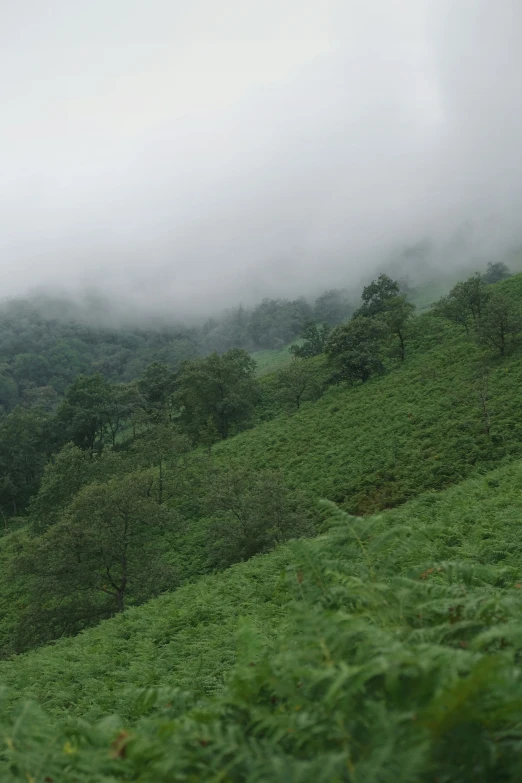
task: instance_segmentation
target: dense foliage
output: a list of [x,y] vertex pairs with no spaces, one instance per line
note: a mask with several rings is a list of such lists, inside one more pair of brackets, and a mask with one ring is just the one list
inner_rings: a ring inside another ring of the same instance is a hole
[[[304,301],[267,300],[251,311],[241,308],[185,337],[191,352],[176,357],[153,352],[139,374],[110,373],[90,360],[62,388],[47,385],[47,365],[17,352],[3,365],[7,388],[26,372],[31,396],[0,418],[1,510],[0,578],[0,684],[7,685],[0,714],[0,778],[10,781],[139,780],[468,781],[518,780],[520,772],[520,545],[518,540],[522,439],[519,424],[522,314],[522,278],[496,264],[458,284],[429,313],[417,318],[402,286],[384,274],[364,288],[357,311],[343,292],[328,291],[312,306]],[[244,347],[277,347],[261,375]],[[443,493],[437,492],[471,475],[476,478]],[[277,346],[301,336],[290,352]]]
[[344,290],[332,289],[319,296],[313,304],[302,298],[292,301],[285,299],[265,299],[259,305],[249,308],[239,306],[201,324],[187,326],[177,319],[166,321],[149,319],[142,327],[130,326],[119,327],[111,323],[109,303],[88,301],[88,307],[65,300],[36,297],[31,300],[12,300],[2,303],[0,310],[0,411],[9,412],[17,405],[53,410],[66,389],[80,374],[89,375],[99,373],[106,380],[113,382],[128,382],[136,378],[154,361],[166,364],[176,370],[185,360],[215,352],[222,353],[234,348],[241,348],[250,352],[281,348],[299,337],[305,324],[311,320],[336,324],[346,319],[354,309],[349,296]]
[[[521,462],[442,494],[428,493],[405,507],[376,518],[356,519],[334,512],[327,533],[315,541],[264,556],[135,609],[77,637],[0,665],[0,674],[8,689],[4,696],[2,775],[3,780],[154,781],[188,780],[223,781],[263,780],[344,781],[516,781],[520,775],[520,669],[521,611],[519,527]],[[20,695],[38,700],[53,718],[46,717],[35,703],[18,702]]]
[[[331,499],[352,513],[366,513],[401,503],[430,488],[440,489],[461,480],[477,469],[490,469],[503,460],[522,456],[522,432],[519,419],[520,398],[519,381],[522,365],[521,349],[515,348],[502,359],[497,352],[477,341],[474,335],[433,314],[412,318],[409,351],[405,363],[380,355],[389,372],[369,379],[365,384],[330,386],[319,400],[312,405],[308,404],[290,418],[277,418],[236,437],[232,448],[226,445],[215,446],[215,456],[236,462],[248,461],[259,468],[270,466],[283,470],[290,486],[309,488],[314,495]],[[499,291],[518,308],[522,299],[522,277],[515,277],[500,285]]]
[[[286,491],[331,499],[352,513],[365,513],[402,503],[427,488],[442,488],[463,478],[478,467],[489,469],[502,460],[521,455],[516,380],[521,359],[514,341],[504,357],[484,346],[478,326],[476,336],[431,314],[412,319],[407,311],[408,362],[394,352],[396,334],[386,320],[398,300],[394,286],[373,315],[358,315],[345,325],[334,329],[329,338],[330,363],[323,357],[297,358],[272,375],[256,381],[253,362],[241,348],[185,362],[177,373],[164,363],[152,363],[135,384],[109,384],[100,374],[76,377],[54,415],[19,408],[4,420],[13,429],[9,442],[19,455],[8,453],[3,489],[4,528],[19,525],[18,517],[27,505],[31,522],[29,538],[19,541],[19,556],[0,578],[8,596],[0,645],[5,655],[99,621],[127,603],[120,588],[91,585],[98,566],[111,570],[101,546],[92,554],[87,533],[82,536],[81,551],[70,520],[92,532],[92,545],[102,536],[88,510],[78,518],[73,505],[91,483],[85,508],[110,507],[107,481],[124,497],[127,480],[146,495],[147,515],[164,519],[160,525],[143,523],[143,553],[151,546],[149,557],[155,578],[122,577],[130,604],[148,599],[158,592],[266,549],[284,538],[309,529],[305,523],[300,530],[286,521],[264,537],[254,532],[271,508],[262,509],[259,495],[248,493],[249,521],[239,536],[237,508],[231,509],[224,528],[215,486],[247,473],[242,488],[264,486],[267,503],[271,493],[261,475],[275,470],[281,478],[281,487],[271,500],[280,504]],[[491,302],[501,298],[516,312],[521,280],[513,277],[485,297],[483,324]],[[78,556],[86,568],[72,568]],[[246,428],[227,445],[225,438]],[[375,369],[383,376],[367,379]],[[107,595],[120,595],[112,605]]]

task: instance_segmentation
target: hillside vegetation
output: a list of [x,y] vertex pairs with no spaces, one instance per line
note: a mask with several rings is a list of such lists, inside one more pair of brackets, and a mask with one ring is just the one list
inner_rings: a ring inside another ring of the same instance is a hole
[[[258,468],[283,468],[289,484],[308,488],[314,495],[329,498],[353,513],[365,513],[398,504],[429,488],[440,489],[464,478],[476,469],[489,470],[502,460],[522,455],[522,422],[518,414],[521,404],[522,353],[518,349],[503,360],[487,354],[460,330],[430,313],[413,320],[407,362],[397,365],[384,377],[375,376],[364,384],[329,388],[322,398],[290,416],[280,417],[239,435],[230,443],[215,445],[216,458],[233,463],[251,462]],[[522,302],[522,275],[501,284],[519,307]]]
[[[169,781],[174,779],[309,781],[374,780],[420,781],[436,775],[443,780],[516,780],[520,772],[519,743],[521,739],[519,657],[522,643],[519,522],[522,511],[522,463],[516,463],[442,493],[429,493],[380,517],[359,520],[334,513],[329,532],[312,542],[281,549],[137,608],[72,639],[0,664],[0,677],[13,696],[35,698],[54,716],[51,722],[29,703],[6,710],[3,780],[124,780]],[[115,711],[121,718],[87,724]]]
[[[0,682],[2,686],[0,779],[42,782],[67,780],[364,781],[518,780],[522,696],[519,673],[521,579],[518,534],[522,464],[519,381],[522,369],[522,274],[511,278],[504,264],[490,264],[486,273],[456,284],[429,312],[414,317],[414,306],[396,281],[383,274],[363,289],[360,305],[346,322],[306,321],[298,343],[265,357],[265,374],[241,347],[187,359],[178,367],[153,361],[134,382],[112,383],[100,373],[77,375],[55,407],[19,406],[0,420],[1,510],[4,525],[0,545]],[[265,329],[303,306],[266,304],[247,317]],[[347,300],[329,291],[314,305],[339,312]]]
[[12,411],[18,404],[28,408],[41,407],[52,411],[67,388],[80,373],[90,375],[98,372],[110,382],[128,382],[134,380],[153,362],[163,362],[176,369],[186,360],[215,351],[223,352],[237,347],[257,354],[260,367],[272,365],[280,349],[282,358],[287,352],[286,345],[298,338],[306,322],[314,319],[335,325],[348,317],[353,311],[353,296],[340,289],[330,289],[310,303],[302,297],[293,301],[286,299],[265,299],[254,307],[246,308],[241,305],[203,322],[184,323],[183,318],[174,313],[169,319],[149,315],[140,326],[130,325],[132,314],[114,316],[111,302],[100,297],[87,297],[85,301],[76,303],[65,299],[38,296],[31,299],[13,299],[0,303],[0,413]]
[[[116,396],[123,387],[111,387],[98,377],[80,378],[70,388],[58,413],[63,441],[72,438],[76,448],[66,447],[46,467],[40,489],[29,505],[30,530],[15,531],[0,548],[10,552],[0,579],[0,645],[4,656],[79,630],[112,615],[115,606],[131,606],[193,579],[263,551],[294,536],[312,532],[318,514],[305,512],[319,496],[337,503],[350,513],[363,514],[398,505],[428,489],[440,489],[522,454],[519,381],[522,353],[516,344],[504,358],[478,344],[463,328],[433,314],[426,314],[409,321],[405,361],[385,357],[387,373],[377,372],[364,383],[327,384],[329,364],[320,356],[294,362],[314,393],[297,407],[280,382],[284,370],[263,377],[256,391],[253,362],[241,351],[192,361],[179,377],[163,365],[152,365],[121,403]],[[124,581],[111,586],[104,576],[106,567],[121,569],[121,561],[113,556],[127,518],[121,513],[120,498],[126,498],[133,525]],[[127,448],[107,449],[113,438],[108,423],[126,423],[137,431]],[[249,425],[249,417],[256,415],[259,425],[227,438],[220,408],[214,404],[215,383],[225,384],[226,425],[232,434]],[[497,284],[517,307],[522,299],[522,276]],[[99,541],[109,533],[106,552],[110,562],[100,567]],[[175,383],[185,411],[179,419],[171,393]],[[84,548],[85,570],[74,566],[77,546]],[[115,512],[122,527],[110,529]],[[113,483],[105,488],[96,485],[113,476]],[[93,508],[100,513],[93,525]]]
[[256,363],[258,375],[262,376],[267,374],[272,373],[291,362],[292,357],[288,346],[278,349],[266,349],[253,352],[251,356]]

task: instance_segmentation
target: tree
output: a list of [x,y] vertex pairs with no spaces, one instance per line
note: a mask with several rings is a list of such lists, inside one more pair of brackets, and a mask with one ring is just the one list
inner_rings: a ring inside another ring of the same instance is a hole
[[501,356],[505,355],[506,351],[518,341],[522,328],[522,319],[520,313],[509,299],[500,293],[494,293],[488,300],[483,312],[477,331],[477,336],[480,342],[491,347],[499,352]]
[[179,429],[169,422],[161,424],[152,424],[142,433],[138,437],[134,445],[134,449],[142,461],[151,466],[158,468],[158,483],[157,500],[160,505],[164,502],[165,476],[168,459],[173,460],[187,452],[190,447],[189,439]]
[[301,298],[293,301],[282,299],[273,300],[267,299],[253,309],[246,331],[255,348],[279,348],[299,336],[305,323],[312,318],[312,309],[305,299]]
[[415,309],[414,305],[408,301],[405,295],[401,295],[390,298],[386,302],[385,309],[381,312],[380,316],[388,328],[392,336],[397,339],[399,355],[402,362],[405,358],[405,345],[408,329],[408,324]]
[[45,386],[51,376],[49,360],[44,356],[30,353],[20,353],[15,356],[11,364],[11,371],[21,390],[33,386]]
[[346,291],[338,289],[330,289],[321,294],[315,301],[313,314],[315,320],[319,323],[326,324],[333,326],[345,321],[352,314],[354,309]]
[[469,310],[456,298],[448,295],[443,297],[434,304],[433,311],[435,315],[448,320],[455,324],[464,328],[467,336],[469,336]]
[[219,441],[220,437],[213,418],[209,416],[205,424],[198,430],[197,440],[199,444],[206,447],[208,455],[211,455],[213,444]]
[[174,400],[174,393],[176,382],[176,374],[170,366],[160,362],[153,362],[145,370],[138,381],[138,390],[144,401],[144,407],[149,417],[157,421],[164,420],[172,417]]
[[285,404],[289,404],[299,409],[302,401],[309,399],[317,399],[321,396],[322,390],[321,384],[317,377],[317,371],[314,365],[299,358],[294,358],[290,364],[276,373],[276,384],[277,394],[280,400]]
[[508,278],[511,276],[511,272],[506,264],[502,262],[489,262],[487,265],[487,270],[482,276],[485,283],[492,284]]
[[23,393],[21,404],[25,407],[32,408],[39,408],[47,412],[52,412],[56,409],[58,402],[58,394],[52,386],[42,386],[36,387],[26,388]]
[[0,365],[0,411],[9,412],[18,404],[19,397],[17,384],[10,374],[9,365],[2,363]]
[[288,539],[312,535],[315,529],[309,501],[301,493],[290,490],[284,483],[282,475],[274,471],[256,471],[248,467],[214,473],[207,496],[207,509],[212,518],[209,543],[214,561],[221,567],[250,557],[261,552],[265,552]]
[[308,321],[304,326],[301,336],[303,341],[301,345],[294,344],[290,347],[290,351],[295,357],[308,358],[324,353],[326,344],[331,330],[330,326],[326,322],[320,325],[313,321]]
[[450,294],[462,303],[463,306],[467,308],[475,326],[479,323],[484,309],[489,298],[490,294],[485,285],[484,282],[479,274],[475,274],[467,280],[456,285]]
[[356,311],[355,316],[373,317],[383,312],[391,300],[401,295],[399,282],[393,280],[385,274],[380,274],[379,277],[363,289],[362,296],[362,306]]
[[383,372],[383,366],[380,354],[382,342],[385,336],[385,327],[381,320],[360,316],[352,319],[349,323],[340,325],[332,331],[327,346],[327,353],[330,363],[335,369],[334,379],[366,382],[372,374]]
[[93,482],[106,480],[122,470],[121,456],[108,450],[94,456],[70,442],[46,464],[37,493],[31,500],[29,507],[29,516],[34,531],[39,534],[58,522],[64,508],[70,504],[77,493],[85,486]]
[[107,386],[107,395],[102,408],[103,415],[107,430],[110,436],[112,448],[115,449],[117,444],[117,436],[130,420],[133,430],[133,438],[136,434],[137,412],[143,409],[145,405],[143,397],[141,396],[135,383],[128,384],[111,384]]
[[42,535],[34,539],[19,559],[19,567],[28,574],[32,587],[30,609],[22,620],[21,636],[26,644],[31,637],[33,642],[76,632],[86,626],[125,609],[129,594],[136,601],[142,601],[173,585],[161,559],[158,536],[172,518],[163,506],[158,505],[150,490],[153,478],[147,471],[102,483],[94,483],[84,487],[76,496],[57,522]]
[[405,346],[408,323],[415,309],[414,305],[408,301],[407,296],[401,289],[400,282],[392,280],[387,274],[382,274],[363,289],[361,306],[357,312],[355,317],[378,318],[385,324],[391,335],[398,340],[398,355],[403,362],[405,355]]
[[226,439],[231,433],[236,432],[246,425],[250,419],[259,394],[254,375],[256,363],[243,349],[233,349],[219,356],[216,352],[209,356],[184,363],[180,370],[177,383],[176,399],[181,411],[179,420],[186,433],[197,442],[202,429],[208,426],[210,418],[220,439]]
[[[114,402],[115,406],[116,421],[126,425],[130,424],[132,431],[132,440],[135,440],[139,430],[147,427],[151,422],[151,418],[147,411],[148,406],[145,399],[139,389],[139,381],[134,381],[129,383],[116,386],[117,394],[117,398]],[[111,427],[111,421],[109,414],[108,422],[109,430]],[[153,410],[152,419],[156,418]],[[167,418],[171,411],[166,411]]]
[[106,426],[106,407],[110,404],[111,392],[110,384],[98,373],[91,376],[79,375],[66,391],[65,397],[57,410],[57,423],[62,429],[62,443],[71,441],[76,445],[92,454],[103,449]]
[[43,410],[17,407],[0,421],[0,511],[4,517],[18,514],[24,511],[31,498],[36,492],[49,456],[50,446],[50,418]]
[[249,342],[248,335],[246,328],[250,317],[248,311],[241,305],[233,310],[227,310],[218,322],[213,318],[209,318],[205,323],[201,329],[202,336],[204,340],[205,353],[216,351],[220,353],[235,347],[240,347]]
[[486,304],[490,296],[490,292],[481,275],[477,273],[465,281],[457,283],[447,296],[438,301],[435,305],[435,313],[444,317],[465,328],[468,334],[470,324],[476,328],[479,323]]

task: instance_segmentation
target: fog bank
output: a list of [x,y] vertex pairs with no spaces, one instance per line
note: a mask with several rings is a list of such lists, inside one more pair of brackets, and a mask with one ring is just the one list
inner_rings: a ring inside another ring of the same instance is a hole
[[[212,311],[240,300],[252,303],[265,296],[307,294],[332,285],[357,285],[373,272],[394,261],[422,277],[502,257],[522,241],[519,214],[522,201],[522,92],[518,85],[522,56],[517,36],[522,27],[522,5],[516,0],[329,0],[300,0],[194,0],[190,5],[173,0],[96,0],[83,4],[57,0],[6,1],[0,10],[0,54],[3,125],[0,134],[0,282],[4,295],[18,295],[33,287],[72,291],[92,286],[120,302],[130,300],[141,310],[174,310],[176,314]],[[421,242],[421,254],[407,251]]]

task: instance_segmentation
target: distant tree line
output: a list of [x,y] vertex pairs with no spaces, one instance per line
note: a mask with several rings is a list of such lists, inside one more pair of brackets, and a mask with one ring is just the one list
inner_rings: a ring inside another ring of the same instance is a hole
[[[109,382],[129,382],[136,378],[153,362],[161,362],[178,370],[184,361],[216,352],[221,354],[236,347],[251,352],[263,349],[277,349],[301,338],[294,350],[295,355],[305,359],[324,352],[330,329],[346,322],[355,314],[356,304],[352,294],[344,289],[331,289],[322,293],[312,304],[305,299],[264,299],[259,305],[249,308],[241,306],[226,311],[219,317],[210,318],[200,326],[188,327],[180,323],[149,328],[110,328],[74,321],[74,309],[70,303],[57,301],[52,308],[47,301],[31,300],[6,301],[0,309],[0,414],[10,412],[18,405],[28,408],[38,407],[48,411],[55,410],[66,389],[78,375],[100,374]],[[405,339],[401,327],[405,314],[403,301],[413,291],[406,283],[394,281],[394,288],[384,295],[397,298],[387,310],[388,325],[396,331],[399,353],[405,353]],[[474,276],[485,284],[498,282],[511,274],[504,263],[490,263],[485,274]],[[363,304],[356,315],[373,318],[379,305]],[[376,282],[366,287],[364,297],[383,296],[371,292]],[[100,308],[93,303],[93,320]],[[450,301],[447,308],[455,310],[455,301]]]
[[59,318],[47,305],[39,305],[39,301],[15,300],[4,304],[0,311],[0,413],[12,411],[18,404],[28,408],[37,407],[53,411],[66,390],[79,374],[90,375],[99,373],[109,382],[128,382],[136,378],[153,362],[160,362],[178,369],[184,361],[215,352],[220,354],[234,348],[241,348],[249,352],[278,348],[291,342],[300,336],[306,323],[312,321],[334,325],[346,319],[354,309],[347,291],[333,289],[323,293],[311,304],[303,298],[292,301],[285,299],[266,299],[253,308],[238,307],[227,311],[218,318],[209,318],[202,326],[188,328],[182,325],[166,325],[154,329],[101,327],[73,321],[71,308],[66,308]]

